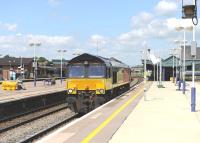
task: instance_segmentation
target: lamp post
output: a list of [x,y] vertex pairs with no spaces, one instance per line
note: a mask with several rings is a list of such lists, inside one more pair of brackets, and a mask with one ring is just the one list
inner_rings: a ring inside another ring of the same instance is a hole
[[22,74],[24,69],[23,64],[22,58],[23,59],[21,55],[20,57],[20,66],[17,68],[20,68],[20,76],[23,80],[23,78]]
[[61,66],[60,77],[61,85],[62,83],[62,79],[63,77],[62,74],[63,76],[62,71],[62,66],[63,62],[62,64],[63,53],[68,52],[66,50],[62,50],[60,49],[56,51],[59,53],[61,53]]
[[173,72],[173,84],[174,82],[174,76],[175,78],[174,73],[174,56],[175,54],[174,53],[175,49],[174,48],[172,49],[171,50],[170,56],[171,54],[173,58],[173,64],[172,68]]
[[185,27],[179,26],[181,27],[176,27],[176,30],[179,31],[183,30],[183,40],[184,38],[183,42],[184,46],[183,44],[183,72],[182,76],[183,84],[183,94],[185,94],[185,54],[186,40],[186,30],[190,30],[193,28],[191,26],[187,27]]
[[159,79],[158,77],[159,73],[158,75],[159,71],[159,62],[157,60],[157,83]]
[[187,1],[189,0],[185,1],[187,0],[182,0],[182,18],[191,19],[192,19],[193,25],[193,40],[191,46],[192,65],[192,80],[191,97],[191,111],[194,112],[195,112],[196,96],[196,90],[194,81],[195,71],[195,65],[194,60],[196,57],[196,50],[197,44],[195,40],[195,27],[198,23],[197,12],[197,0]]
[[175,61],[176,65],[175,68],[176,66],[176,68],[175,74],[176,72],[175,76],[176,74],[175,79],[175,86],[177,82],[177,72],[178,74],[177,69],[177,60],[178,54],[175,54],[176,59],[175,57],[175,59],[176,63]]
[[[175,85],[176,85],[178,78],[177,73],[178,75],[178,61],[179,63],[179,68],[181,64],[180,63],[181,60],[180,59],[181,55],[180,57],[181,53],[181,48],[175,48],[175,52],[176,62],[176,81]],[[180,78],[180,72],[179,74],[179,80]],[[179,62],[179,60],[180,60],[180,61]]]
[[[183,79],[183,72],[182,74],[183,70],[182,59],[182,50],[181,46],[183,45],[184,41],[182,40],[174,40],[175,43],[179,45],[179,48],[176,49],[179,50],[179,55],[178,53],[179,57],[179,63],[180,71],[179,69],[180,72],[179,79]],[[189,41],[185,40],[185,44],[186,43]]]
[[[12,62],[15,63],[15,60],[12,61],[10,60],[9,59],[10,71],[11,74],[9,80],[11,80],[12,79],[13,81],[13,77],[14,67],[13,65],[13,69],[12,66]],[[12,69],[12,71],[10,70]],[[11,79],[11,77],[12,77],[12,78]]]
[[147,100],[146,95],[146,90],[147,92],[146,85],[146,78],[147,74],[146,67],[147,53],[147,46],[145,43],[144,47],[144,51],[142,51],[144,62],[144,101],[146,101]]
[[162,59],[160,57],[160,72],[159,85],[161,88],[162,84]]
[[29,45],[30,47],[34,47],[34,65],[33,63],[34,67],[34,87],[36,87],[36,83],[37,73],[37,68],[36,55],[36,51],[35,47],[37,47],[41,46],[41,43],[30,43]]
[[[9,68],[10,74],[11,72],[11,61],[9,59],[10,70]],[[10,75],[9,80],[11,80],[11,76]]]
[[191,95],[191,111],[194,112],[195,112],[196,100],[196,95],[195,80],[195,61],[194,61],[196,57],[196,50],[197,44],[195,40],[195,26],[194,24],[193,31],[193,41],[191,47],[192,64],[192,80]]
[[101,49],[102,47],[104,43],[105,42],[100,39],[99,38],[96,42],[96,48],[97,56],[99,56],[100,51],[100,47]]

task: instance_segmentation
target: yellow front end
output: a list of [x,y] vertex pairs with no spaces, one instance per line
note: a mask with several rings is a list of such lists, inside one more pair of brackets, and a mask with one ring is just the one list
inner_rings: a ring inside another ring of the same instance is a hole
[[105,94],[106,88],[106,79],[102,78],[103,79],[95,79],[89,78],[91,79],[86,78],[88,79],[67,79],[66,82],[67,82],[66,86],[68,94],[77,94],[78,91],[96,91],[94,92],[98,95],[99,94]]

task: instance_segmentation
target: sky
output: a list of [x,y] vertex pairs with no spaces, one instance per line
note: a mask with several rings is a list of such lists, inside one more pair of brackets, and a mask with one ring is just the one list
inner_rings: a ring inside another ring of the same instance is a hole
[[[191,20],[183,21],[181,19],[181,0],[83,0],[1,0],[0,11],[0,55],[9,55],[17,57],[33,57],[34,48],[28,45],[31,43],[41,43],[41,46],[36,47],[36,56],[42,56],[48,59],[53,59],[60,58],[61,54],[56,51],[59,49],[67,50],[67,52],[63,54],[64,58],[68,60],[72,58],[77,54],[84,53],[88,53],[105,57],[114,57],[131,66],[141,64],[142,52],[146,46],[157,56],[164,58],[168,57],[170,53],[170,49],[174,48],[178,46],[173,40],[183,40],[183,31],[176,31],[174,27],[181,26],[191,25]],[[189,31],[186,34],[186,39],[190,41],[193,33]],[[199,25],[196,28],[196,38],[198,43],[199,35]]]

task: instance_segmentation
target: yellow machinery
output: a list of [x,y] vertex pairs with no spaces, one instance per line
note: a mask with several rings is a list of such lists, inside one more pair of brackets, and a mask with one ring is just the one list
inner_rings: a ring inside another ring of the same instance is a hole
[[2,89],[5,90],[17,90],[18,88],[18,82],[16,81],[3,81],[2,84]]

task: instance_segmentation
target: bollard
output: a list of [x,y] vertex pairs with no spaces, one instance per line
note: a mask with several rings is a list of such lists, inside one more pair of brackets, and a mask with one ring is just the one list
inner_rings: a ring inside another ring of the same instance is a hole
[[185,86],[185,81],[183,81],[183,94],[185,94],[186,84]]
[[178,83],[178,90],[180,90],[181,84],[181,80],[179,80]]
[[197,88],[193,87],[191,89],[191,112],[195,112],[196,100],[196,89]]
[[145,86],[144,88],[144,101],[147,101],[146,92],[147,90]]

